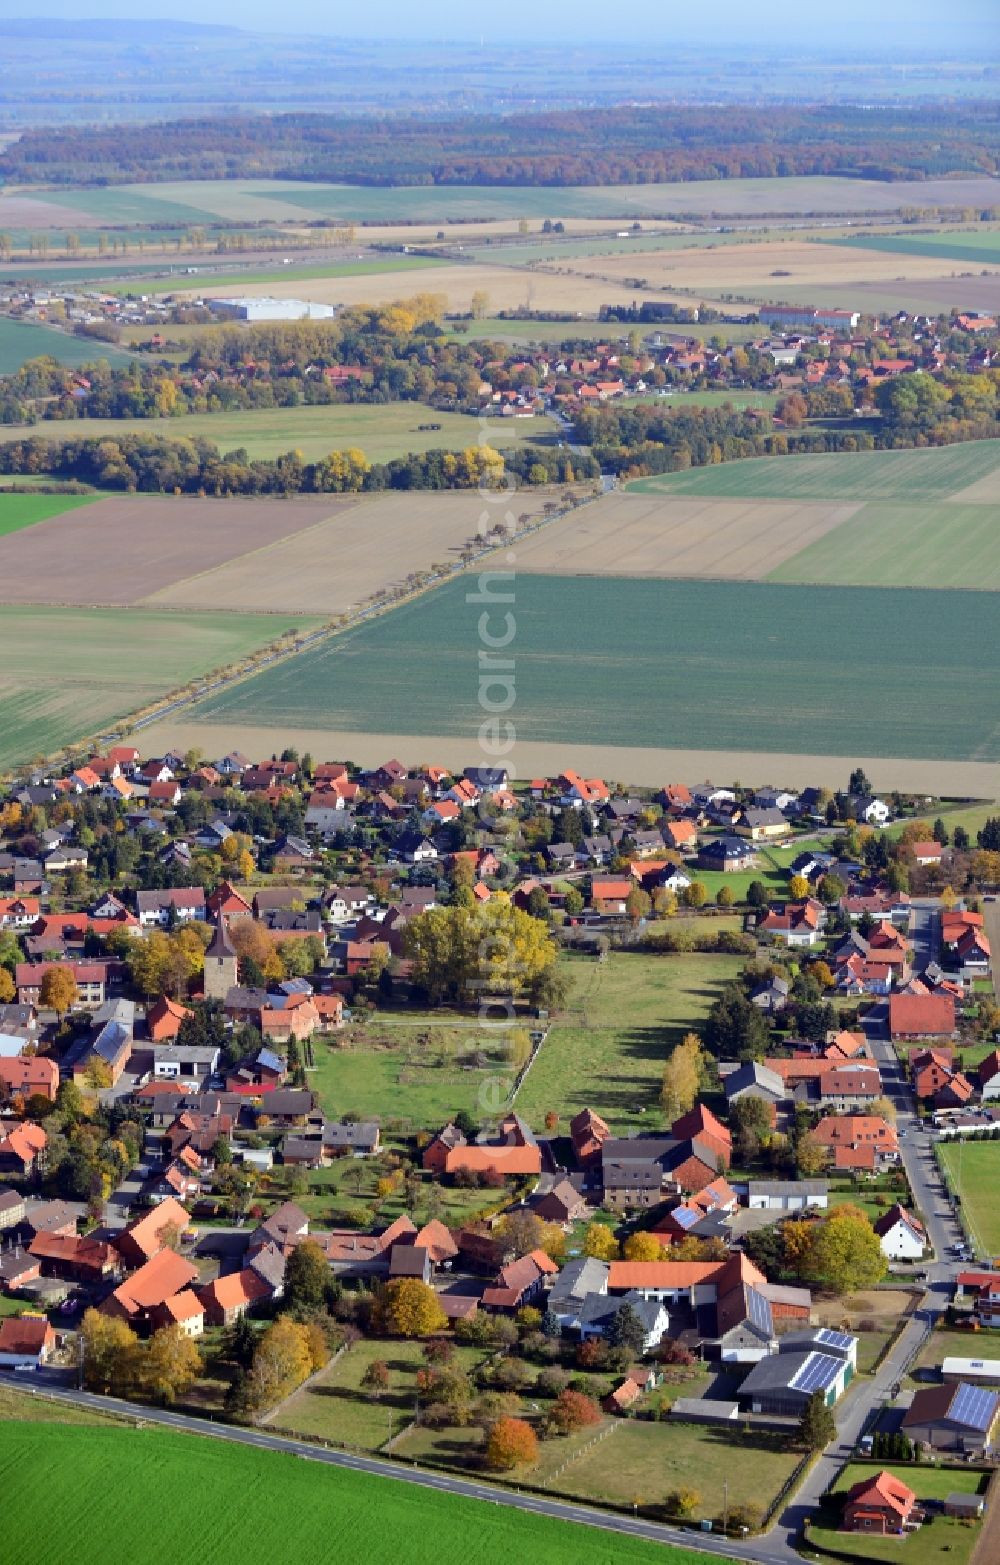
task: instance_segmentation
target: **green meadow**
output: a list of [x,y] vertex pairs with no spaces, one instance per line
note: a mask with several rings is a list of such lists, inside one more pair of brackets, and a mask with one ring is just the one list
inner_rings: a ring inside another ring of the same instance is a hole
[[862,506],[853,516],[777,567],[767,578],[772,581],[907,587],[1000,589],[1000,552],[995,508],[985,504],[964,504],[947,500],[927,503],[875,503]]
[[57,515],[63,514],[91,503],[91,497],[41,494],[7,493],[0,495],[0,538]]
[[863,235],[826,241],[856,250],[878,251],[964,262],[973,265],[1000,264],[1000,231],[995,227],[981,230],[961,230],[938,234],[887,234]]
[[114,365],[125,365],[129,360],[129,355],[107,344],[92,339],[80,338],[44,325],[13,320],[0,315],[0,376],[14,373],[28,360],[44,356],[53,357],[63,364],[73,368],[105,359]]
[[[521,575],[515,580],[515,716],[518,737],[557,743],[836,754],[871,754],[932,759],[1000,759],[996,693],[1000,664],[1000,599],[991,593],[939,592],[930,606],[924,591],[874,588],[794,587],[768,583],[637,580]],[[475,582],[467,576],[209,698],[191,711],[193,721],[425,735],[475,735],[482,719],[477,661],[479,604],[465,601]]]

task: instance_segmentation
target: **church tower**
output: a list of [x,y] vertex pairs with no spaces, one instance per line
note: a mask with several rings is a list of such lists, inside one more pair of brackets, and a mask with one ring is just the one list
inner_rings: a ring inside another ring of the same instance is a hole
[[237,984],[238,970],[238,958],[227,931],[222,911],[217,914],[215,932],[205,953],[204,964],[204,991],[206,1000],[225,1000],[229,990]]

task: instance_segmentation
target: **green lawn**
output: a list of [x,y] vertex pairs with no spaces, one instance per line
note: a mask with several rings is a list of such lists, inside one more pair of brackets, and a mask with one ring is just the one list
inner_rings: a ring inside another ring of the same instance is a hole
[[138,283],[111,284],[109,292],[124,294],[136,293],[149,294],[185,292],[190,293],[205,288],[230,288],[237,291],[249,285],[330,279],[436,269],[451,264],[444,259],[419,256],[387,255],[354,262],[330,262],[325,264],[284,266],[277,260],[271,268],[233,272],[213,271],[203,260],[190,262],[195,275],[148,278]]
[[[482,1509],[482,1503],[341,1468],[319,1466],[287,1456],[153,1430],[77,1429],[11,1423],[0,1425],[0,1475],[4,1496],[4,1558],[7,1565],[107,1565],[125,1538],[141,1539],[143,1561],[157,1565],[256,1565],[262,1561],[335,1557],[339,1565],[367,1565],[386,1560],[406,1561],[406,1565],[487,1565],[499,1557],[544,1560],[546,1565],[579,1565],[581,1549],[593,1565],[701,1565],[701,1555],[589,1529],[586,1534],[564,1523],[505,1508]],[[114,1506],[93,1508],[93,1495],[106,1491],[113,1474]]]
[[[1000,813],[1000,803],[993,801],[972,804],[946,799],[942,799],[924,809],[919,817],[931,824],[940,816],[950,834],[958,826],[962,826],[974,841],[978,831],[985,825],[986,820]],[[886,827],[886,836],[893,837],[900,835],[907,825],[906,819]]]
[[996,1199],[997,1184],[1000,1179],[1000,1141],[973,1142],[962,1138],[938,1143],[941,1161],[961,1199],[965,1220],[977,1248],[982,1256],[1000,1253],[1000,1204]]
[[[936,1513],[915,1532],[903,1539],[870,1537],[838,1531],[843,1502],[835,1500],[823,1505],[815,1524],[807,1529],[807,1541],[814,1546],[871,1561],[905,1560],[910,1565],[938,1565],[947,1555],[952,1565],[965,1565],[979,1536],[980,1528]],[[953,1469],[936,1470],[904,1464],[888,1470],[913,1489],[921,1500],[942,1499],[952,1492],[977,1493],[986,1482],[984,1474]],[[834,1494],[839,1496],[860,1480],[875,1476],[880,1469],[877,1464],[853,1463],[844,1468],[834,1486]]]
[[1000,232],[995,227],[930,234],[884,233],[826,240],[853,250],[879,251],[965,262],[971,266],[1000,264]]
[[657,1423],[626,1419],[606,1441],[592,1448],[564,1471],[557,1482],[562,1493],[620,1504],[658,1504],[675,1488],[693,1488],[702,1497],[694,1512],[696,1517],[721,1517],[723,1507],[722,1474],[728,1481],[729,1506],[751,1503],[766,1506],[793,1470],[802,1453],[786,1449],[784,1439],[757,1432],[751,1439],[739,1433],[680,1423]]
[[0,769],[100,733],[104,727],[214,669],[236,662],[295,627],[303,629],[318,622],[286,615],[157,613],[141,609],[101,610],[8,606],[0,608]]
[[921,503],[954,495],[959,490],[995,472],[1000,465],[1000,440],[987,440],[937,448],[846,453],[827,453],[755,458],[642,479],[628,486],[632,491],[704,497],[907,501],[916,495]]
[[0,495],[0,538],[45,520],[50,517],[63,514],[91,503],[91,496],[64,496],[43,494],[39,495],[15,493]]
[[[273,1421],[276,1428],[370,1451],[379,1450],[391,1436],[397,1434],[413,1419],[417,1397],[415,1373],[426,1364],[419,1342],[366,1339],[355,1344],[310,1385],[300,1390]],[[376,1360],[384,1361],[390,1372],[389,1390],[376,1402],[362,1387],[362,1379],[369,1365]],[[484,1357],[479,1349],[458,1347],[452,1363],[470,1374]]]
[[[19,1423],[46,1424],[94,1425],[122,1427],[119,1420],[86,1407],[81,1407],[35,1395],[28,1391],[17,1391],[3,1385],[0,1389],[0,1425],[14,1420]],[[7,1310],[0,1310],[0,1314],[7,1314]]]
[[203,438],[211,441],[224,453],[243,446],[251,458],[271,458],[298,448],[308,462],[319,459],[335,449],[359,446],[371,461],[383,462],[408,453],[436,449],[463,449],[477,446],[481,435],[499,447],[551,439],[556,424],[549,418],[479,420],[475,415],[441,412],[417,401],[381,405],[341,404],[186,415],[168,419],[87,419],[43,422],[28,430],[20,426],[0,426],[0,444],[25,438],[25,434],[54,441],[113,438],[128,434],[159,436],[174,440]]
[[833,530],[781,564],[767,577],[770,581],[943,588],[968,587],[1000,589],[1000,549],[996,548],[995,507],[985,504],[964,504],[946,500],[925,505],[915,500],[904,504],[867,504]]
[[[547,742],[840,755],[862,754],[933,759],[1000,760],[996,699],[1000,669],[1000,600],[995,593],[938,592],[931,610],[924,591],[874,588],[792,587],[770,583],[634,580],[522,574],[517,581],[517,737]],[[210,698],[192,711],[191,720],[369,732],[432,735],[475,733],[481,720],[474,655],[478,608],[468,601],[469,581],[459,579]],[[845,637],[844,626],[878,625],[878,679],[870,679],[871,650],[864,637]]]
[[605,962],[575,957],[567,963],[573,982],[565,1012],[550,1031],[516,1101],[517,1110],[537,1127],[550,1109],[558,1114],[564,1129],[570,1117],[586,1105],[596,1109],[619,1131],[661,1125],[658,1095],[664,1060],[671,1047],[702,1020],[723,985],[737,974],[744,962],[742,958],[699,954],[654,955],[613,951]]
[[125,365],[128,361],[128,355],[112,346],[92,339],[81,338],[42,324],[16,321],[0,315],[0,375],[14,374],[27,360],[47,355],[72,368],[106,359],[113,365]]

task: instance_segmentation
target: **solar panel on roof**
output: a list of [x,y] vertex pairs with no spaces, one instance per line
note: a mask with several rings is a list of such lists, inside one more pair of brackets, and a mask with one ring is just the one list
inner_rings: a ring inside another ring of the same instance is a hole
[[853,1340],[849,1335],[825,1328],[819,1330],[816,1334],[816,1340],[830,1347],[846,1351],[850,1348]]
[[978,1431],[987,1431],[992,1423],[996,1413],[998,1399],[996,1393],[960,1382],[948,1412],[948,1417]]
[[841,1361],[820,1353],[811,1353],[793,1378],[791,1384],[795,1389],[811,1394],[818,1390],[826,1390],[834,1384],[843,1367]]
[[773,1324],[770,1303],[754,1287],[747,1287],[746,1292],[746,1301],[748,1317],[752,1325],[759,1331],[770,1337],[773,1333]]

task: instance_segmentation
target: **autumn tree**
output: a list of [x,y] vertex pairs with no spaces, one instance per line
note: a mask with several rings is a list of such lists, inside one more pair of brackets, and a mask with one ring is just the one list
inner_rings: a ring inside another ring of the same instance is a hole
[[13,977],[5,967],[0,967],[0,1004],[6,1004],[12,1002],[16,996],[16,985]]
[[829,1156],[827,1148],[812,1135],[808,1133],[799,1136],[795,1149],[796,1168],[801,1177],[809,1178],[819,1175],[827,1165]]
[[612,1230],[603,1223],[591,1221],[584,1232],[582,1248],[584,1255],[601,1260],[610,1261],[618,1259],[619,1247]]
[[251,1370],[244,1389],[244,1399],[248,1411],[258,1412],[273,1405],[291,1393],[312,1371],[313,1361],[307,1328],[288,1315],[280,1316],[263,1334],[258,1341]]
[[669,1492],[665,1498],[665,1506],[669,1515],[681,1518],[689,1518],[701,1506],[702,1496],[698,1490],[690,1486],[681,1486]]
[[867,1218],[861,1213],[846,1213],[843,1208],[821,1223],[812,1243],[808,1274],[817,1282],[838,1293],[847,1293],[874,1286],[884,1275],[888,1266],[879,1240]]
[[139,1374],[143,1390],[150,1399],[166,1405],[170,1404],[190,1388],[202,1371],[202,1359],[196,1344],[177,1324],[155,1331],[142,1355]]
[[505,1215],[498,1226],[498,1233],[505,1249],[517,1259],[543,1247],[543,1242],[545,1226],[539,1217],[526,1208],[516,1209]]
[[558,951],[546,924],[513,905],[506,893],[497,893],[486,903],[468,907],[459,905],[430,909],[409,921],[404,934],[405,952],[412,964],[412,979],[434,1005],[444,1000],[466,1001],[491,995],[535,998],[554,966]]
[[432,1288],[417,1278],[400,1278],[389,1282],[384,1301],[384,1328],[392,1334],[404,1337],[420,1337],[430,1335],[443,1329],[448,1322]]
[[389,1388],[390,1384],[390,1372],[387,1364],[382,1359],[373,1359],[368,1364],[361,1378],[360,1384],[374,1400],[378,1401]]
[[538,1459],[538,1441],[532,1426],[521,1418],[505,1417],[494,1423],[489,1435],[486,1452],[486,1465],[493,1471],[510,1471],[518,1467],[533,1465]]
[[790,899],[800,901],[808,897],[810,889],[809,882],[806,877],[800,874],[795,874],[790,879],[788,888]]
[[79,1347],[82,1360],[84,1385],[90,1390],[118,1396],[128,1396],[136,1386],[140,1345],[135,1334],[126,1322],[91,1308],[86,1311],[81,1322]]
[[671,1122],[687,1112],[693,1105],[697,1097],[701,1078],[701,1062],[702,1048],[700,1038],[695,1034],[690,1033],[671,1051],[664,1068],[661,1090],[661,1105],[667,1120]]
[[75,1005],[78,999],[78,988],[72,969],[67,965],[56,964],[47,968],[42,977],[39,992],[39,1005],[41,1009],[54,1011],[60,1019]]
[[627,1238],[622,1247],[622,1255],[625,1260],[633,1262],[655,1262],[663,1259],[664,1249],[662,1241],[653,1233],[646,1231],[637,1231]]
[[557,1434],[567,1435],[577,1430],[600,1422],[601,1416],[600,1408],[595,1400],[586,1394],[567,1388],[558,1395],[546,1414],[546,1425]]

